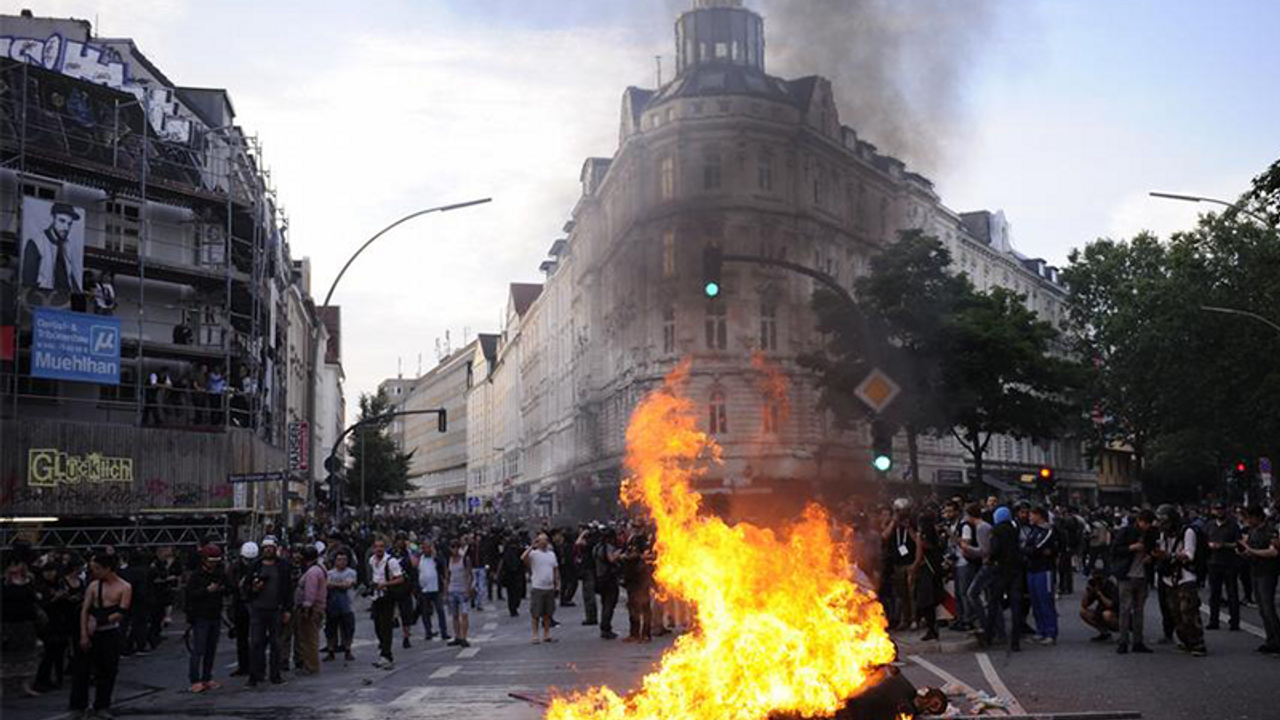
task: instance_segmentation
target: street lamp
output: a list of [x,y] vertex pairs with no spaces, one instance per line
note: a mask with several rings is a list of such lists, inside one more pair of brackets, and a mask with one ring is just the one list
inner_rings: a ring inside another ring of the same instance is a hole
[[1280,325],[1273,321],[1261,315],[1249,311],[1237,309],[1214,306],[1199,306],[1202,311],[1241,316],[1251,318],[1267,325],[1278,332],[1280,332]]
[[[333,281],[327,292],[323,303],[319,308],[327,308],[338,284],[350,266],[362,252],[387,232],[408,221],[423,215],[438,212],[446,212],[491,202],[491,197],[439,206],[417,211],[404,216],[385,227],[363,243],[347,261]],[[308,417],[314,420],[316,412],[316,390],[317,374],[316,359],[319,352],[318,342],[319,332],[314,324],[311,330],[311,345],[310,360],[312,367],[310,387],[309,412]],[[340,523],[343,504],[342,493],[337,493],[336,515]],[[362,481],[362,509],[364,490]],[[314,488],[310,494],[314,498]],[[318,312],[315,320],[319,322]],[[362,475],[364,465],[362,461]]]
[[1272,225],[1266,218],[1244,207],[1239,203],[1235,203],[1213,198],[1182,194],[1151,191],[1149,195],[1156,198],[1198,203],[1202,202],[1220,205],[1245,214],[1266,226]]

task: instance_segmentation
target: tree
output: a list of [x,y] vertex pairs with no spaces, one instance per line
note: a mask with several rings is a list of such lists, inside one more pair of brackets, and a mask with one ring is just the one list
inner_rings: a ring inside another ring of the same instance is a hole
[[944,319],[939,350],[941,377],[938,399],[948,419],[951,433],[973,459],[976,480],[982,482],[984,457],[992,435],[1001,434],[1018,438],[1051,439],[1070,427],[1077,412],[1069,397],[1078,384],[1078,365],[1056,353],[1058,331],[1025,306],[1025,297],[1000,287],[987,292],[968,292]]
[[[949,274],[950,255],[944,244],[916,229],[900,233],[898,241],[871,259],[869,274],[856,282],[854,307],[830,291],[815,292],[813,303],[819,318],[819,330],[831,338],[823,350],[803,356],[799,362],[817,373],[822,405],[832,411],[843,428],[864,421],[881,421],[891,433],[903,429],[907,438],[911,481],[919,482],[918,435],[922,432],[946,432],[947,420],[935,398],[939,376],[937,343],[944,318],[960,297],[971,290],[965,277]],[[853,396],[853,389],[877,366],[892,378],[903,390],[880,417]]]
[[376,394],[362,394],[360,398],[360,422],[372,420],[354,430],[348,442],[348,455],[354,459],[354,465],[349,469],[345,486],[345,496],[349,504],[371,506],[381,503],[384,499],[402,496],[413,487],[408,479],[409,465],[412,453],[401,452],[387,431],[391,420],[379,419],[393,411],[384,390],[380,389]]

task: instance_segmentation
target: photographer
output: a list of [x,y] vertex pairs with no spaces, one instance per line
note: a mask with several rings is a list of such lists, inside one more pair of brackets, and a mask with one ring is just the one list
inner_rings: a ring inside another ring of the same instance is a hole
[[1245,514],[1248,531],[1245,538],[1240,539],[1237,544],[1239,554],[1249,563],[1255,600],[1265,628],[1265,642],[1256,650],[1265,654],[1280,655],[1280,620],[1277,616],[1276,603],[1277,578],[1280,574],[1280,536],[1275,525],[1269,524],[1261,506],[1253,505],[1247,509]]
[[600,535],[598,526],[593,522],[580,528],[579,534],[572,551],[572,560],[578,577],[581,582],[584,611],[583,626],[592,626],[598,624],[598,615],[596,593],[594,553]]
[[1166,620],[1166,637],[1170,624],[1175,629],[1182,648],[1195,657],[1202,657],[1207,654],[1200,612],[1200,601],[1194,565],[1197,554],[1206,550],[1197,546],[1197,532],[1189,525],[1184,525],[1177,509],[1171,505],[1161,505],[1156,514],[1161,528],[1161,536],[1157,547],[1153,553],[1158,571],[1161,604]]
[[1119,629],[1120,592],[1115,581],[1100,570],[1094,570],[1088,581],[1085,593],[1081,603],[1080,616],[1084,623],[1099,633],[1090,640],[1096,642],[1105,642],[1111,639],[1111,633]]
[[283,684],[283,626],[289,623],[293,596],[291,581],[292,568],[287,560],[279,556],[279,546],[275,537],[268,534],[261,543],[261,558],[250,570],[244,580],[250,615],[250,641],[251,667],[249,687],[257,687],[268,670],[268,650],[270,654],[269,677],[272,684]]
[[259,554],[259,547],[256,542],[248,541],[241,546],[239,556],[230,568],[228,580],[233,593],[232,602],[233,610],[232,614],[234,635],[236,642],[237,668],[231,673],[232,677],[246,676],[251,675],[251,662],[250,643],[251,629],[249,605],[249,584],[246,579],[252,572]]
[[600,613],[600,634],[602,639],[610,640],[618,638],[612,627],[612,621],[619,597],[619,587],[620,565],[622,557],[617,530],[611,527],[605,530],[594,551],[596,592],[600,595],[601,608]]
[[916,544],[908,500],[900,498],[894,502],[894,515],[883,527],[881,537],[884,548],[882,555],[886,560],[887,584],[891,591],[893,611],[889,615],[889,629],[908,629],[914,624],[915,616],[910,580],[910,573],[916,557]]
[[1142,509],[1131,523],[1116,532],[1111,567],[1115,573],[1120,601],[1119,619],[1118,623],[1120,636],[1116,651],[1120,655],[1129,652],[1131,634],[1133,653],[1148,654],[1152,652],[1145,644],[1144,633],[1145,606],[1148,596],[1150,583],[1154,576],[1154,561],[1152,555],[1158,543],[1158,533],[1154,526],[1157,517],[1150,509]]
[[646,643],[651,641],[652,626],[652,613],[650,592],[652,581],[652,567],[653,555],[649,548],[648,538],[644,531],[643,526],[639,521],[632,521],[632,535],[628,539],[626,552],[623,556],[623,567],[624,581],[627,592],[627,603],[630,631],[624,642],[633,642]]

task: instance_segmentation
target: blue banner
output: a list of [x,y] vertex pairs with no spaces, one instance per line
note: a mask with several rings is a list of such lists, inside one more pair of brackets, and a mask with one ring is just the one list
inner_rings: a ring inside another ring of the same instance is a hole
[[34,314],[31,374],[35,377],[116,385],[120,383],[121,351],[121,322],[117,318],[43,308],[36,308]]

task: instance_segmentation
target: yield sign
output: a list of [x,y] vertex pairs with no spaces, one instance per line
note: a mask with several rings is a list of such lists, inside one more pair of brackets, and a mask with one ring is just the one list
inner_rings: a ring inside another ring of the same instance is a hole
[[879,415],[897,396],[902,389],[887,375],[877,368],[872,370],[856,388],[853,393],[872,410]]

